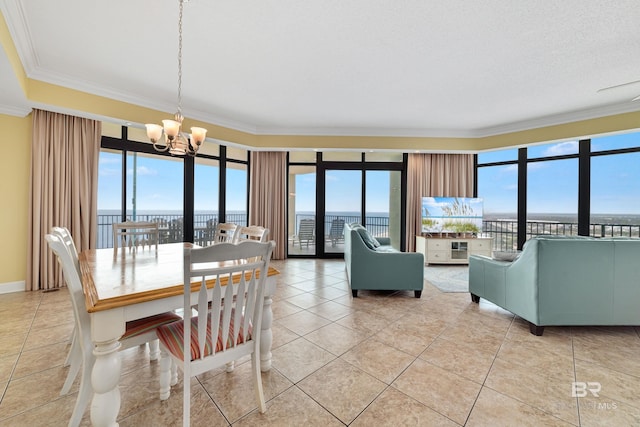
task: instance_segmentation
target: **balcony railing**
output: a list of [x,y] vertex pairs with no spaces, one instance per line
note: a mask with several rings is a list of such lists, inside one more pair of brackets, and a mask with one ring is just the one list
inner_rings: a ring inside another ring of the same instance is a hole
[[[183,215],[138,214],[135,221],[152,221],[160,223],[160,243],[183,242]],[[196,244],[204,245],[211,240],[219,218],[217,214],[195,214],[194,219],[194,240]],[[97,248],[113,248],[112,224],[122,221],[121,216],[117,214],[98,214],[98,229]],[[389,237],[389,218],[382,216],[367,216],[364,224],[375,237]],[[346,223],[360,222],[361,218],[359,215],[325,215],[325,235],[329,236],[333,220],[342,219]],[[247,224],[247,215],[243,213],[232,213],[226,215],[226,221],[241,224]],[[316,219],[314,214],[296,214],[296,231],[301,219]],[[132,216],[128,216],[127,220],[132,220]]]
[[[135,221],[147,221],[158,222],[160,227],[160,243],[183,242],[183,215],[137,214]],[[194,217],[194,242],[200,245],[205,245],[212,240],[215,229],[219,219],[218,214],[196,214]],[[100,214],[98,217],[98,225],[97,248],[112,248],[113,244],[112,223],[122,222],[121,215],[107,214],[109,215]],[[231,213],[226,215],[226,221],[244,225],[247,224],[247,215],[244,213]],[[129,215],[126,220],[134,219]]]
[[[517,248],[517,237],[518,229],[516,220],[483,220],[483,233],[494,238],[493,243],[493,250],[498,251],[515,251]],[[578,235],[578,223],[571,223],[548,221],[538,221],[532,220],[527,222],[526,231],[526,240],[538,235]],[[591,237],[640,237],[640,224],[602,224],[594,223],[589,226]]]
[[[374,237],[389,237],[389,217],[385,216],[366,216],[364,225]],[[336,220],[342,220],[346,223],[358,223],[362,220],[360,215],[350,215],[329,214],[325,215],[324,228],[325,236],[330,236],[332,226]],[[296,230],[298,230],[300,221],[302,219],[316,219],[316,216],[312,214],[296,214]]]
[[[518,229],[516,220],[483,220],[483,234],[493,237],[493,251],[515,251],[517,247],[517,235]],[[148,214],[135,216],[137,221],[155,221],[160,223],[161,232],[160,243],[183,242],[183,215],[166,215]],[[578,235],[577,223],[566,222],[538,221],[527,221],[526,234],[526,239],[539,235]],[[590,236],[597,237],[640,237],[640,224],[603,224],[595,223],[590,225]],[[206,245],[212,238],[218,219],[218,214],[196,214],[194,218],[194,239],[197,244]],[[98,231],[97,248],[109,248],[113,246],[112,223],[121,221],[120,215],[98,215]],[[389,218],[381,216],[366,216],[364,225],[375,237],[389,237]],[[336,220],[340,219],[347,223],[360,222],[360,215],[331,215],[325,215],[324,230],[326,236],[330,236],[332,223]],[[247,216],[244,212],[234,214],[227,214],[226,221],[241,224],[247,224]],[[315,215],[309,214],[296,214],[296,230],[301,219],[315,219]]]

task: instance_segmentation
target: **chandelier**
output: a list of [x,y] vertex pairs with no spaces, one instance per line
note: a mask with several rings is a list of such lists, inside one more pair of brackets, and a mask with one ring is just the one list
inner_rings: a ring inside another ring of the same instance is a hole
[[[179,0],[178,36],[178,73],[177,110],[172,121],[171,119],[162,120],[163,126],[155,124],[146,124],[147,135],[153,144],[155,150],[161,152],[169,151],[173,155],[185,156],[183,155],[195,156],[200,146],[205,139],[207,130],[200,127],[191,127],[191,136],[189,139],[182,131],[182,124],[184,117],[182,113],[182,96],[181,92],[182,78],[182,29],[183,7],[184,0]],[[164,146],[157,143],[162,137],[164,130]]]

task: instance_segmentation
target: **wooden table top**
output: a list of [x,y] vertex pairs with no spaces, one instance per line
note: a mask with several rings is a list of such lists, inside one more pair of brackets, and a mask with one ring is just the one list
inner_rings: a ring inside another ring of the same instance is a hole
[[[159,244],[157,254],[154,248],[138,249],[138,251],[119,250],[116,257],[112,248],[87,250],[78,254],[87,311],[91,313],[183,294],[183,249],[194,245],[190,243]],[[279,274],[277,270],[270,266],[268,276]]]

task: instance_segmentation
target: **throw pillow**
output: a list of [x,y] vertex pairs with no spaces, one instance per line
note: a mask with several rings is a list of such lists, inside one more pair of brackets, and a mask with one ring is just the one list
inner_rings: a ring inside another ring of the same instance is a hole
[[493,259],[501,261],[513,262],[514,261],[518,258],[521,252],[502,252],[496,251],[494,252],[493,253]]
[[381,245],[380,244],[363,226],[362,228],[358,228],[356,229],[358,233],[361,237],[365,244],[368,248],[374,250]]

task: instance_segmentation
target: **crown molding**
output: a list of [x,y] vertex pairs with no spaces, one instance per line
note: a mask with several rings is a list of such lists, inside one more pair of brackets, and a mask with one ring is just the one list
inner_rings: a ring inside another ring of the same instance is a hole
[[593,119],[620,114],[640,111],[640,103],[631,101],[619,104],[612,104],[604,106],[551,115],[523,121],[515,122],[503,125],[478,129],[474,133],[476,138],[487,137],[552,126]]
[[[32,71],[30,78],[51,84],[123,102],[142,107],[160,111],[175,112],[176,107],[176,103],[165,103],[138,96],[134,96],[129,92],[125,92],[111,87],[99,86],[89,81],[70,77],[64,74],[50,72],[37,68]],[[197,110],[187,108],[183,108],[183,112],[184,116],[193,119],[252,134],[256,134],[256,127],[245,123]]]
[[[447,138],[481,138],[564,124],[619,114],[640,111],[640,102],[633,102],[629,101],[621,104],[612,104],[604,106],[545,116],[496,126],[474,129],[413,129],[409,128],[317,127],[280,127],[258,126],[219,116],[199,110],[185,109],[185,116],[189,118],[239,131],[257,135],[337,136],[386,137]],[[144,107],[161,111],[171,111],[176,108],[176,104],[162,103],[148,99],[133,96],[129,93],[114,89],[95,85],[85,80],[72,79],[65,75],[42,71],[37,68],[31,71],[32,78],[48,83]]]
[[425,129],[395,128],[364,128],[360,127],[356,128],[314,127],[258,127],[256,130],[258,135],[280,135],[323,136],[384,137],[420,137],[443,138],[474,138],[476,133],[472,130]]
[[3,15],[19,57],[26,74],[29,78],[31,72],[36,69],[39,63],[38,57],[33,45],[31,34],[21,2],[17,0],[0,0],[0,9]]
[[19,117],[23,118],[27,116],[32,110],[32,108],[27,106],[23,106],[7,105],[0,104],[0,114],[2,114]]

